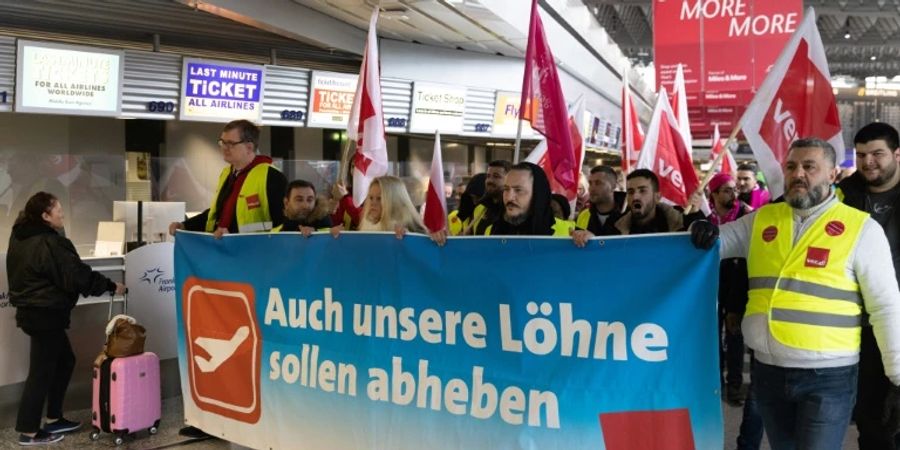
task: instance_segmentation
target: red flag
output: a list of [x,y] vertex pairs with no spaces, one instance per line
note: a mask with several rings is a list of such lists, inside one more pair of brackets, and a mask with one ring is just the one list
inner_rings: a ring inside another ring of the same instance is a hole
[[672,110],[678,123],[678,127],[689,154],[692,158],[693,153],[692,144],[692,134],[690,129],[684,72],[682,64],[678,64],[674,83],[673,92],[671,99],[672,105]]
[[[581,134],[581,129],[579,125],[584,114],[584,96],[580,96],[569,109],[569,130],[574,147],[576,164],[573,175],[577,181],[580,174],[580,168],[584,159],[584,149],[583,145],[584,139]],[[546,140],[542,140],[535,148],[524,161],[533,163],[541,167],[547,176],[550,183],[552,192],[564,195],[570,202],[575,200],[577,196],[577,188],[573,190],[564,188],[561,182],[554,177],[547,151],[547,147]]]
[[447,228],[447,220],[448,214],[446,202],[442,162],[442,156],[439,132],[436,132],[429,184],[426,196],[424,211],[424,223],[430,232],[437,232]]
[[710,170],[717,172],[725,173],[734,176],[736,173],[737,164],[729,150],[725,148],[721,140],[719,127],[716,123],[712,140],[712,145],[710,157],[710,163],[713,163],[718,156],[723,150],[727,153],[722,158],[720,166],[716,167],[710,167]]
[[686,205],[689,197],[698,188],[700,183],[693,166],[692,162],[668,100],[665,88],[661,87],[657,102],[636,167],[649,169],[655,173],[659,179],[660,193],[662,197],[673,204]]
[[634,107],[634,102],[630,90],[630,86],[628,80],[628,69],[624,70],[622,98],[622,135],[620,140],[622,151],[622,170],[627,174],[634,168],[638,158],[638,153],[643,146],[644,138],[644,133]]
[[348,138],[355,141],[357,145],[355,154],[352,161],[353,173],[353,201],[356,206],[360,206],[365,199],[372,179],[387,174],[388,162],[383,115],[378,51],[376,29],[379,7],[375,6],[370,22],[366,46],[363,56],[356,92],[347,127]]
[[523,80],[522,98],[520,108],[522,119],[530,122],[531,126],[547,139],[547,152],[555,179],[559,182],[565,191],[577,191],[577,178],[573,175],[576,168],[575,154],[566,112],[566,104],[563,96],[555,62],[546,38],[538,11],[537,0],[533,0],[525,62],[525,70]]
[[774,199],[783,193],[783,180],[781,166],[791,142],[799,138],[815,137],[828,141],[839,152],[843,147],[840,120],[832,87],[824,48],[815,21],[815,14],[813,8],[808,8],[803,21],[788,42],[742,117],[742,129],[769,184],[769,191]]

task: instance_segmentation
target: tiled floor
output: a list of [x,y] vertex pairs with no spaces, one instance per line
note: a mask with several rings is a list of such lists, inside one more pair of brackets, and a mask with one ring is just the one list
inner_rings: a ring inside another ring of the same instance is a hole
[[[146,450],[155,449],[186,448],[190,450],[243,449],[243,447],[216,439],[193,441],[187,440],[178,434],[183,418],[181,396],[164,401],[163,407],[163,420],[158,434],[151,436],[145,431],[128,439],[120,448]],[[46,448],[71,449],[97,449],[116,448],[111,435],[102,435],[98,441],[90,441],[90,426],[86,426],[81,430],[68,436],[60,443]],[[742,409],[722,403],[725,422],[725,450],[735,450],[735,442],[741,419]],[[11,427],[0,431],[0,449],[22,449],[17,443],[17,435]],[[855,426],[851,426],[845,440],[844,449],[857,450]],[[79,420],[87,424],[90,420],[90,413],[87,409],[66,415],[71,420]],[[770,449],[764,439],[762,450]]]
[[[211,439],[192,441],[178,435],[178,431],[183,425],[182,397],[168,399],[163,402],[163,417],[157,435],[150,435],[146,430],[126,439],[125,443],[117,448],[128,449],[154,449],[187,448],[191,450],[230,449],[242,449],[243,447],[235,445],[216,439]],[[71,449],[103,449],[116,448],[112,435],[104,434],[96,441],[90,441],[90,410],[82,410],[66,414],[67,419],[80,421],[86,425],[79,431],[68,434],[64,440],[51,446],[38,448]],[[0,431],[0,449],[18,449],[25,448],[18,445],[17,440],[18,435],[11,427]]]

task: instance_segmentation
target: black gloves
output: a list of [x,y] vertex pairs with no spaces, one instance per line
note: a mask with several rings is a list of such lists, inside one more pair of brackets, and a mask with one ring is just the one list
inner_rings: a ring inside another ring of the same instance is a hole
[[896,435],[900,429],[900,387],[892,385],[889,390],[884,406],[882,418],[882,422],[885,426],[885,429],[892,435]]
[[706,220],[698,220],[693,223],[690,228],[691,236],[691,242],[696,248],[706,250],[712,248],[719,236],[719,230],[717,226]]

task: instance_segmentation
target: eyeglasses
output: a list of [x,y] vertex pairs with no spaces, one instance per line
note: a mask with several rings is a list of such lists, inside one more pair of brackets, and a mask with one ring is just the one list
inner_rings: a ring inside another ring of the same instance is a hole
[[246,140],[236,141],[237,142],[227,141],[222,139],[218,139],[217,143],[219,148],[222,149],[229,149],[234,147],[240,144],[242,144],[250,142],[251,141]]

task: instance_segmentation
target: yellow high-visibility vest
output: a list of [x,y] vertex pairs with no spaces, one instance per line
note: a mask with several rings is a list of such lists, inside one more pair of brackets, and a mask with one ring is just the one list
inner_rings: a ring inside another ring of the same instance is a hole
[[818,218],[794,244],[792,208],[786,203],[768,204],[758,210],[753,224],[748,257],[749,295],[746,316],[766,314],[771,335],[784,346],[810,351],[829,352],[859,351],[863,301],[857,282],[846,275],[846,267],[862,231],[868,214],[840,203],[835,203]]
[[591,208],[586,208],[579,213],[576,219],[576,227],[582,230],[587,230],[591,216]]
[[477,235],[477,230],[480,224],[480,223],[487,211],[487,207],[482,204],[478,204],[475,208],[471,220],[471,231],[473,235]]
[[[266,163],[262,163],[253,167],[247,175],[242,185],[236,205],[235,217],[237,221],[239,233],[271,231],[272,227],[272,220],[270,216],[266,186],[267,176],[270,165]],[[219,178],[216,193],[213,197],[206,225],[206,232],[215,232],[218,216],[217,211],[217,201],[219,194],[231,172],[231,166],[227,166],[222,171]]]
[[465,220],[461,220],[458,216],[458,210],[453,210],[448,216],[448,230],[451,236],[456,236],[461,235],[470,222],[471,218]]

